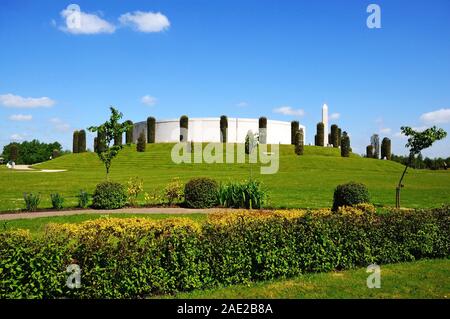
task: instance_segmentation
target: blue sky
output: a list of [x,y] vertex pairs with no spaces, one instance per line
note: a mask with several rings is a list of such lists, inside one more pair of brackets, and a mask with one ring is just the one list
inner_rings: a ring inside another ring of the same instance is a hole
[[[405,153],[405,139],[398,134],[401,125],[423,128],[436,124],[450,132],[450,1],[361,1],[351,0],[331,1],[219,0],[111,1],[1,0],[0,8],[0,148],[11,141],[36,138],[48,142],[57,140],[70,149],[72,132],[106,120],[110,104],[118,107],[128,120],[139,121],[151,115],[159,119],[176,118],[185,113],[191,117],[219,116],[223,114],[233,117],[260,117],[290,121],[295,119],[307,126],[307,142],[313,142],[315,126],[321,118],[321,105],[326,102],[336,119],[332,121],[351,133],[353,150],[363,154],[373,132],[392,138],[394,153]],[[78,4],[85,19],[77,33],[67,27],[64,11],[71,2]],[[381,29],[368,29],[366,8],[372,2],[381,7]],[[430,156],[450,156],[450,137],[423,153]],[[288,111],[274,112],[281,107]]]

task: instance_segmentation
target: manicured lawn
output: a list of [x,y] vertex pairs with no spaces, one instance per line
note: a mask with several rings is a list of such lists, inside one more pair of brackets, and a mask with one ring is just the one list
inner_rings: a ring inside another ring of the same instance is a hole
[[255,283],[248,285],[238,285],[211,290],[195,291],[188,293],[181,293],[174,296],[163,296],[163,298],[177,298],[184,299],[197,298],[230,299],[271,298],[293,299],[304,298],[446,298],[450,298],[450,259],[439,260],[424,260],[407,263],[381,265],[381,289],[368,289],[366,283],[368,275],[365,269],[360,269],[331,273],[309,274],[292,279]]
[[29,219],[19,219],[4,221],[0,221],[0,231],[15,229],[28,229],[32,234],[37,235],[41,234],[44,230],[46,225],[49,223],[79,223],[84,221],[107,217],[122,218],[129,218],[133,217],[155,219],[178,218],[189,218],[196,221],[201,221],[206,219],[206,214],[155,214],[129,214],[125,213],[109,214],[96,214],[85,214],[66,216],[44,217]]
[[[264,182],[270,194],[270,206],[280,208],[319,208],[331,206],[334,188],[339,184],[350,181],[362,182],[368,185],[374,205],[394,206],[395,202],[395,188],[403,169],[402,165],[389,161],[362,158],[356,155],[349,158],[341,158],[338,149],[305,146],[305,156],[295,156],[293,146],[283,144],[280,148],[279,173],[272,175],[260,175],[258,165],[253,163],[253,176]],[[67,169],[67,172],[51,173],[7,170],[4,165],[0,167],[0,211],[22,209],[24,204],[23,199],[23,192],[41,193],[42,198],[40,208],[51,208],[50,193],[58,192],[65,196],[65,206],[75,206],[77,201],[76,196],[81,188],[92,193],[97,183],[104,180],[105,176],[104,168],[95,153],[83,153],[66,155],[51,161],[35,166],[42,169]],[[143,178],[145,192],[161,191],[172,178],[177,177],[184,181],[196,176],[208,176],[224,182],[247,179],[250,175],[250,164],[176,164],[171,161],[170,155],[173,144],[150,144],[144,153],[135,152],[135,146],[126,147],[113,162],[111,170],[111,180],[126,182],[130,177],[138,176]],[[404,181],[405,187],[402,192],[402,205],[406,207],[435,207],[450,203],[450,171],[410,170]],[[142,195],[139,200],[143,202]]]

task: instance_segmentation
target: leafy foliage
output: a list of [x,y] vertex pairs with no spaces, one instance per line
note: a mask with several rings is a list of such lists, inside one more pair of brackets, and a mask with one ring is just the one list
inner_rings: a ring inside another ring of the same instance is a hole
[[[127,127],[126,134],[126,143],[127,145],[131,145],[133,142],[133,122],[131,120],[127,120],[126,123]],[[144,139],[145,141],[145,136]]]
[[325,146],[324,143],[324,124],[323,122],[319,122],[317,125],[317,137],[316,146]]
[[220,125],[221,141],[222,143],[226,143],[227,141],[227,136],[228,120],[227,116],[223,115],[220,118]]
[[171,205],[175,202],[184,200],[183,199],[184,193],[184,185],[179,178],[174,178],[165,188],[164,190],[165,196],[168,201],[169,205]]
[[[383,264],[411,261],[426,258],[448,258],[450,254],[449,220],[450,212],[449,207],[433,210],[384,212],[376,215],[369,206],[358,208],[343,208],[332,214],[330,210],[312,211],[293,211],[221,213],[211,214],[205,223],[199,224],[184,218],[157,221],[146,219],[130,218],[126,219],[102,218],[78,224],[48,224],[44,237],[32,237],[25,231],[0,232],[0,298],[143,298],[153,295],[280,278],[287,278],[310,272],[324,272],[364,267],[372,263]],[[66,266],[75,262],[80,266],[82,285],[79,289],[66,288]]]
[[209,208],[215,206],[217,203],[217,199],[218,183],[214,180],[209,178],[203,177],[198,178],[194,178],[188,181],[185,185],[184,193],[185,201],[186,205],[191,208]]
[[295,153],[298,155],[303,155],[304,153],[304,140],[303,129],[301,129],[296,133],[295,144]]
[[78,207],[80,208],[84,208],[88,207],[89,199],[89,195],[86,191],[82,190],[81,189],[77,197],[78,199]]
[[389,138],[385,137],[386,138],[383,138],[381,146],[381,159],[387,158],[385,159],[390,160],[391,160],[392,155],[391,150],[391,141]]
[[185,115],[184,115],[180,117],[180,142],[187,142],[188,136],[188,117]]
[[58,210],[63,208],[64,199],[62,195],[58,193],[53,193],[49,196],[51,197],[52,208],[54,209],[58,209]]
[[373,145],[368,145],[366,148],[366,157],[369,158],[373,158],[374,156],[374,150]]
[[60,152],[62,151],[61,144],[57,142],[49,143],[44,143],[37,140],[30,141],[24,141],[21,143],[11,143],[3,147],[3,156],[7,161],[11,160],[18,164],[25,164],[29,165],[43,162],[48,161],[53,154],[54,149]]
[[137,206],[137,198],[139,195],[143,190],[143,186],[144,184],[142,179],[138,177],[133,177],[128,180],[127,185],[127,195],[128,201],[131,206]]
[[341,139],[341,157],[350,157],[351,148],[350,143],[350,138],[347,133],[348,132],[344,132]]
[[127,195],[124,187],[121,183],[106,181],[97,185],[93,195],[93,208],[100,209],[116,209],[121,208],[125,206],[127,202]]
[[332,210],[335,211],[340,207],[345,206],[352,206],[357,204],[370,203],[370,197],[369,192],[367,188],[364,184],[360,183],[350,182],[351,183],[344,184],[337,186],[334,192],[333,206]]
[[38,206],[40,202],[40,194],[26,193],[25,192],[23,196],[24,198],[25,206],[27,211],[36,211]]
[[336,124],[332,124],[334,125],[331,125],[331,130],[330,135],[331,139],[329,139],[329,143],[333,145],[334,148],[338,148],[339,146],[339,129],[337,125]]
[[253,180],[248,180],[243,182],[233,182],[225,184],[220,185],[218,192],[218,196],[219,204],[224,207],[236,208],[259,209],[263,207],[267,200],[267,194],[266,190],[264,190],[261,182]]
[[142,131],[139,136],[136,147],[136,150],[139,152],[145,152],[146,148],[146,142],[145,135],[144,131]]
[[78,133],[78,145],[77,152],[79,153],[86,152],[86,134],[85,130],[80,130]]
[[[123,115],[116,109],[110,106],[111,113],[110,120],[99,126],[92,126],[87,129],[92,132],[98,132],[101,136],[102,143],[104,147],[99,147],[98,152],[98,156],[105,166],[107,179],[112,161],[118,154],[123,147],[120,143],[116,143],[118,136],[122,136],[123,133],[127,131],[129,127],[128,123],[119,123],[119,121]],[[114,145],[111,146],[111,143],[114,139]]]
[[154,117],[148,117],[147,120],[147,143],[155,143],[156,127],[156,121]]
[[259,143],[264,144],[268,143],[267,142],[267,118],[265,117],[260,117],[259,120]]
[[299,129],[299,122],[297,121],[292,121],[291,124],[291,144],[294,145],[295,145],[295,135],[296,133]]
[[78,152],[79,144],[79,131],[77,130],[73,132],[73,139],[72,152],[74,153],[78,153],[79,151]]

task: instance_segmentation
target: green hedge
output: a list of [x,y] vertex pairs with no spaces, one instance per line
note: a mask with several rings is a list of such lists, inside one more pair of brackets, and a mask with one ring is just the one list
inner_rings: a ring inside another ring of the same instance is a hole
[[212,207],[216,205],[218,201],[217,195],[218,191],[218,184],[215,180],[205,177],[200,177],[198,178],[194,178],[188,181],[185,185],[184,191],[185,203],[188,207],[193,208],[208,208]]
[[121,208],[125,206],[127,202],[127,196],[125,188],[123,185],[117,182],[105,181],[97,185],[92,198],[93,205],[92,203],[93,208],[100,209],[116,209]]
[[80,130],[78,133],[78,145],[77,152],[79,153],[86,152],[86,134],[85,130]]
[[227,116],[223,115],[220,118],[220,129],[221,139],[221,143],[227,143],[227,134],[228,124],[228,120]]
[[147,143],[155,143],[156,119],[153,117],[148,117],[147,120]]
[[[78,224],[48,226],[45,235],[35,238],[22,231],[11,231],[0,234],[0,298],[137,298],[157,294],[208,288],[225,285],[294,276],[310,272],[320,272],[365,267],[373,263],[382,264],[410,261],[425,258],[450,258],[450,211],[449,207],[426,211],[396,211],[381,213],[358,212],[334,213],[329,211],[293,213],[264,213],[256,211],[244,213],[210,215],[202,225],[186,219],[157,221],[146,219],[125,219],[103,218]],[[81,288],[69,290],[66,286],[66,266],[74,262],[81,267]]]

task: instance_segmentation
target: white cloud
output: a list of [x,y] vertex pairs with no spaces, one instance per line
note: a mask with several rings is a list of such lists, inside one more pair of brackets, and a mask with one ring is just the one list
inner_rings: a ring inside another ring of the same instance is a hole
[[10,120],[15,121],[28,121],[32,120],[32,115],[15,114],[9,117]]
[[157,100],[155,97],[148,95],[146,95],[142,97],[141,100],[142,103],[148,105],[148,106],[152,106],[156,104]]
[[22,141],[24,138],[24,136],[20,134],[12,134],[10,137],[11,140],[14,141]]
[[431,124],[443,124],[450,123],[450,108],[444,109],[443,107],[442,109],[422,114],[420,118],[424,123]]
[[277,108],[273,109],[273,112],[285,115],[296,116],[303,116],[305,113],[303,109],[293,109],[292,107],[288,106],[284,106]]
[[249,103],[245,102],[246,101],[242,101],[236,104],[237,107],[245,107],[249,106]]
[[120,24],[131,26],[138,31],[143,32],[160,32],[165,30],[169,28],[170,23],[167,17],[159,12],[156,13],[152,12],[148,12],[136,11],[130,14],[130,12],[123,14],[119,17]]
[[332,113],[330,116],[330,120],[336,120],[340,118],[340,113]]
[[390,134],[392,131],[392,129],[390,128],[380,128],[379,132],[382,134]]
[[29,108],[46,107],[50,107],[54,105],[55,101],[47,97],[32,98],[30,97],[22,97],[17,95],[9,94],[0,95],[0,104],[1,104],[7,107],[16,108]]
[[86,13],[81,11],[78,5],[69,5],[68,7],[60,12],[61,16],[65,19],[65,25],[60,27],[61,30],[72,34],[89,34],[110,33],[114,33],[116,28],[114,25],[103,19],[97,15],[92,13]]
[[70,129],[71,128],[69,124],[65,122],[58,118],[51,118],[50,121],[53,125],[55,130],[59,132],[68,132]]

